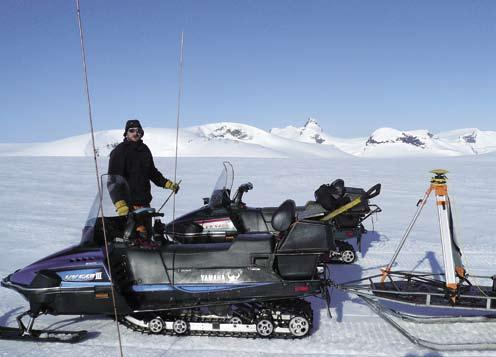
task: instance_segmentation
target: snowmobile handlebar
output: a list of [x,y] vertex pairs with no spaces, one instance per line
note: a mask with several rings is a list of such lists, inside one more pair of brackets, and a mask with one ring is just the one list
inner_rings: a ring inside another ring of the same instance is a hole
[[123,238],[126,240],[130,240],[134,233],[136,228],[136,220],[139,216],[150,217],[164,217],[164,213],[157,212],[154,208],[145,207],[144,208],[140,208],[133,211],[128,214],[125,228]]
[[379,195],[381,191],[381,185],[382,184],[378,183],[377,184],[373,186],[367,191],[365,193],[363,198],[366,199],[371,199]]
[[253,184],[250,182],[249,182],[239,186],[233,201],[235,205],[238,205],[242,203],[242,198],[244,193],[248,192],[249,190],[253,189]]
[[239,186],[238,191],[239,192],[243,192],[243,193],[247,192],[252,189],[253,189],[253,184],[250,182],[243,184]]
[[150,217],[163,217],[164,215],[164,213],[160,213],[156,211],[155,210],[154,208],[144,207],[142,208],[140,208],[133,211],[130,213],[134,216],[138,216],[142,215]]

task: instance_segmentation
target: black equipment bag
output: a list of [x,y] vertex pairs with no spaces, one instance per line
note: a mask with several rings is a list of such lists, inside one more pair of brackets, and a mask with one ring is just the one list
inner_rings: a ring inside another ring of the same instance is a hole
[[346,190],[345,189],[344,182],[342,179],[338,179],[330,184],[324,184],[319,187],[314,193],[316,202],[323,206],[327,211],[332,211],[344,205],[350,201],[349,197],[345,197]]

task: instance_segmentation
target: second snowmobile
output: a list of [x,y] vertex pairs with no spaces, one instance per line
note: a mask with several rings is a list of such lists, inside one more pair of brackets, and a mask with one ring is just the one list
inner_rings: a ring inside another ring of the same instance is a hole
[[[145,219],[156,220],[154,227],[163,227],[157,218],[163,215],[152,208],[137,209],[126,217],[116,216],[109,191],[128,192],[125,180],[119,176],[108,176],[106,185],[102,185],[103,197],[96,197],[79,244],[42,259],[5,277],[1,282],[2,286],[18,292],[29,302],[29,309],[17,318],[18,327],[0,327],[0,338],[43,341],[76,342],[87,336],[85,331],[50,331],[33,329],[33,322],[42,314],[65,315],[84,315],[93,314],[114,315],[120,322],[137,331],[153,334],[193,334],[297,338],[307,336],[312,330],[312,308],[304,297],[317,295],[328,297],[326,271],[319,257],[335,248],[331,226],[322,222],[297,219],[295,203],[290,200],[284,201],[272,215],[271,224],[277,235],[266,232],[251,232],[237,235],[234,241],[211,244],[174,244],[158,237],[161,233],[153,230],[147,233],[155,238],[153,244],[146,246],[137,243],[139,235],[136,231],[136,222]],[[26,325],[22,320],[28,316],[30,322]]]
[[[232,165],[228,162],[224,162],[223,167],[210,197],[203,199],[204,206],[178,218],[168,224],[165,228],[166,233],[171,239],[183,243],[220,243],[234,240],[237,235],[254,232],[264,232],[277,233],[271,223],[272,216],[278,207],[269,207],[257,208],[247,206],[243,201],[244,194],[254,188],[250,182],[240,185],[235,194],[231,197],[234,178],[234,171]],[[324,222],[330,225],[336,245],[336,249],[330,252],[329,256],[325,257],[325,262],[340,262],[351,265],[356,259],[357,255],[353,246],[346,241],[355,237],[360,248],[362,235],[367,232],[362,223],[372,215],[381,212],[380,206],[370,204],[369,200],[380,194],[381,184],[376,184],[366,192],[363,188],[346,187],[343,180],[338,179],[329,185],[323,185],[315,192],[316,200],[307,202],[305,206],[296,207],[297,217],[301,219]]]

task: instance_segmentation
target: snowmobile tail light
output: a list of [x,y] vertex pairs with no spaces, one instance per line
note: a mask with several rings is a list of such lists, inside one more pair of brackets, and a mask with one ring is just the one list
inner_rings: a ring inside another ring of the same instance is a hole
[[346,230],[345,235],[350,238],[354,236],[354,235],[353,231],[347,231]]
[[295,291],[296,292],[309,292],[310,289],[309,286],[305,285],[297,285],[297,287],[296,285],[294,289]]

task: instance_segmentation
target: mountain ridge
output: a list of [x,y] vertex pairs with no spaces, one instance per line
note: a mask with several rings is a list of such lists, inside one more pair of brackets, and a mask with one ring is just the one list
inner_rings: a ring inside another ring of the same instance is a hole
[[[393,128],[378,128],[367,137],[351,138],[339,138],[325,133],[316,119],[309,117],[303,127],[288,126],[284,128],[273,128],[268,131],[246,124],[231,122],[219,122],[183,128],[179,129],[179,156],[192,157],[250,157],[273,158],[344,158],[352,156],[368,158],[397,157],[453,156],[476,155],[496,152],[496,131],[485,131],[475,128],[456,129],[435,134],[426,129],[408,130],[400,130]],[[27,144],[0,144],[0,156],[92,156],[91,135],[87,133],[50,142]],[[175,129],[146,127],[144,140],[156,157],[169,157],[175,155]],[[114,129],[95,132],[95,138],[98,156],[108,156],[112,149],[122,141],[122,129]]]

